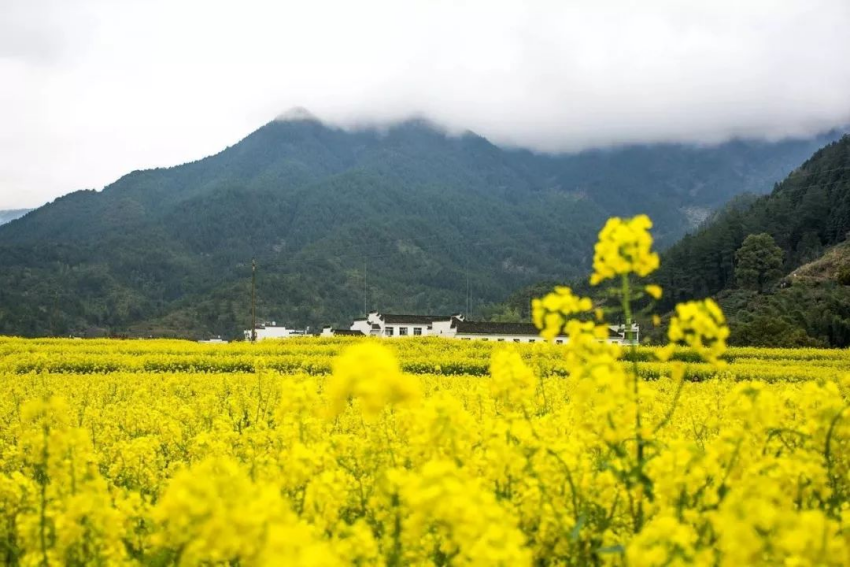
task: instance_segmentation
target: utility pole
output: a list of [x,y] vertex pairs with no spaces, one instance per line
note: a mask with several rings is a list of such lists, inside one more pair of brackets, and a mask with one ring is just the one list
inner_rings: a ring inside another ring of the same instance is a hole
[[532,309],[531,307],[533,299],[534,299],[532,290],[530,287],[529,294],[529,299],[527,303],[528,315],[528,319],[531,323],[532,317]]
[[366,256],[364,256],[364,268],[363,277],[364,287],[363,291],[364,311],[364,317],[368,317],[367,304],[367,263]]
[[55,337],[57,335],[56,330],[56,322],[58,306],[58,295],[54,291],[53,302],[53,306],[51,311],[50,322],[50,328],[51,336]]
[[252,343],[256,341],[256,296],[255,292],[256,280],[256,263],[255,259],[252,259],[252,276],[251,299],[252,320],[251,333],[250,337]]
[[465,269],[466,275],[466,286],[465,309],[465,317],[468,321],[472,318],[471,313],[472,308],[471,293],[470,281],[469,276],[469,266],[468,262]]

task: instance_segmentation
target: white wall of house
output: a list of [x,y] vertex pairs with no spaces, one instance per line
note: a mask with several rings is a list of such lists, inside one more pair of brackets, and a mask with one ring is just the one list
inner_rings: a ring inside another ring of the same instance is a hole
[[432,326],[424,324],[415,324],[395,323],[393,324],[385,324],[382,328],[382,336],[389,338],[402,338],[414,336],[432,336]]
[[[512,335],[490,334],[455,334],[451,335],[442,335],[446,338],[450,338],[464,340],[478,340],[496,342],[519,343],[528,343],[545,342],[547,340],[538,335]],[[619,344],[624,345],[629,343],[623,339],[617,338],[609,338],[605,341],[610,344]],[[559,336],[554,341],[555,344],[565,344],[569,342],[569,338],[565,336]]]
[[360,319],[354,321],[350,328],[350,330],[362,332],[365,335],[369,335],[371,330],[371,325],[367,319]]
[[[454,330],[452,328],[453,321],[451,317],[450,319],[444,320],[437,320],[432,322],[432,336],[445,336],[449,335],[454,334]],[[463,315],[458,319],[463,320]]]
[[626,325],[610,325],[609,328],[614,332],[623,334],[623,338],[619,340],[609,340],[609,342],[616,342],[622,345],[639,345],[639,333],[640,331],[638,323],[633,323],[631,326],[632,335],[631,340],[628,340],[626,332]]
[[[305,331],[287,328],[284,326],[278,326],[274,325],[259,325],[255,330],[256,336],[256,340],[275,339],[282,339],[291,338],[297,336],[305,336]],[[251,330],[244,330],[245,341],[251,341]]]
[[[498,342],[517,343],[523,343],[546,342],[543,338],[538,335],[512,335],[490,334],[464,334],[458,333],[442,335],[447,338],[451,338],[463,340],[474,340]],[[565,337],[561,337],[556,341],[560,344],[566,341]]]
[[[372,312],[364,319],[355,320],[349,328],[353,331],[357,331],[370,336],[378,336],[384,338],[402,338],[420,336],[435,336],[465,340],[482,340],[498,342],[526,343],[539,342],[544,342],[543,338],[536,334],[524,334],[520,335],[504,334],[459,334],[453,324],[455,316],[445,319],[438,319],[432,320],[430,325],[423,323],[386,323],[378,312]],[[639,328],[637,324],[632,324],[633,342],[628,341],[625,337],[610,336],[605,342],[624,345],[629,344],[638,344]],[[611,325],[610,329],[615,333],[623,333],[624,326]],[[555,344],[562,344],[568,341],[567,337],[556,337]],[[328,335],[323,331],[324,336],[332,336],[330,330]]]
[[388,338],[399,338],[421,336],[441,336],[452,331],[452,318],[434,320],[430,323],[407,323],[403,322],[397,323],[386,323],[378,312],[372,312],[366,318],[354,320],[349,330],[361,332],[366,335],[377,336]]

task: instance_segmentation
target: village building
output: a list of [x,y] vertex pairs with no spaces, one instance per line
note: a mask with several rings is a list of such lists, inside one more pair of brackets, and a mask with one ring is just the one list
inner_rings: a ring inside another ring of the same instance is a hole
[[[522,343],[527,342],[542,342],[546,340],[540,336],[540,330],[534,325],[530,323],[510,323],[459,321],[453,327],[451,332],[445,335],[449,338],[465,340],[475,340]],[[638,325],[634,324],[632,328],[633,335],[631,340],[627,337],[623,326],[610,325],[606,342],[620,344],[638,344]],[[565,335],[559,335],[553,340],[557,344],[564,344],[569,338]]]
[[442,336],[451,332],[452,322],[463,321],[465,317],[461,314],[433,316],[427,315],[382,314],[378,312],[372,312],[365,318],[355,320],[349,330],[360,332],[365,335],[392,338],[397,338],[411,336]]
[[[277,326],[275,320],[270,323],[261,323],[256,325],[255,330],[256,340],[275,339],[285,339],[305,336],[309,334],[307,329],[294,329],[283,326]],[[245,341],[252,341],[251,330],[244,330]]]
[[[540,335],[540,330],[534,325],[530,323],[510,323],[465,321],[454,325],[448,337],[463,340],[475,340],[522,343],[531,342],[541,342],[545,340]],[[554,340],[560,344],[566,341],[567,336],[559,336]]]
[[340,329],[334,328],[330,326],[325,326],[322,330],[319,336],[322,337],[347,336],[362,336],[365,334],[360,331],[357,331],[349,329]]
[[[539,329],[530,323],[467,322],[462,314],[442,316],[383,314],[378,312],[372,312],[365,318],[354,320],[348,333],[387,338],[399,338],[413,336],[435,336],[454,339],[520,343],[543,342]],[[625,325],[610,325],[606,342],[624,345],[639,343],[639,325],[631,324],[632,336],[628,338]],[[333,336],[342,333],[327,327],[323,331],[322,336]],[[556,344],[566,343],[569,337],[562,335],[553,339]]]
[[227,344],[229,341],[222,339],[221,336],[218,336],[213,338],[207,339],[198,340],[197,342],[203,344]]

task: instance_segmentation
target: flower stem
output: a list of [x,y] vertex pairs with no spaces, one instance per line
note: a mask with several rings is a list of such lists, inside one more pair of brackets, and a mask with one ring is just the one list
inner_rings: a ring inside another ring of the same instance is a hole
[[637,479],[642,488],[642,492],[639,496],[634,526],[634,530],[637,534],[643,526],[643,496],[646,489],[644,482],[644,440],[642,436],[642,431],[639,394],[639,376],[637,364],[636,347],[633,337],[632,325],[631,292],[628,274],[622,274],[621,299],[625,322],[625,335],[632,351],[632,372],[635,409],[636,467]]

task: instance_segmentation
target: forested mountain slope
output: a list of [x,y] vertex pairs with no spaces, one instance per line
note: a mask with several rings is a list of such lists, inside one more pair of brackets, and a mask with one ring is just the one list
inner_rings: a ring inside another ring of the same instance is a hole
[[684,299],[710,295],[735,285],[735,254],[749,234],[769,233],[784,253],[784,271],[788,272],[796,267],[821,255],[826,249],[847,239],[849,230],[849,140],[847,135],[840,140],[821,149],[794,171],[768,195],[762,197],[743,207],[727,207],[711,222],[693,234],[689,234],[665,253],[658,278],[667,290],[667,301],[671,304]]
[[0,225],[5,224],[23,216],[32,209],[7,209],[5,210],[0,210]]
[[[661,268],[656,276],[666,293],[662,306],[670,308],[678,301],[696,297],[716,296],[731,322],[731,343],[770,346],[848,346],[849,296],[848,247],[849,223],[849,140],[848,135],[820,150],[793,172],[768,195],[726,207],[700,230],[685,237],[663,255]],[[742,276],[743,263],[756,260],[763,265],[773,249],[777,259],[773,277],[766,275],[764,283],[757,285]],[[741,250],[749,235],[762,235],[771,245],[754,248],[755,254],[746,259]]]
[[710,148],[675,145],[640,146],[553,156],[503,149],[474,134],[451,136],[423,121],[406,122],[385,130],[343,131],[310,119],[273,121],[219,154],[178,167],[132,172],[101,191],[73,192],[0,228],[0,333],[35,335],[79,333],[86,329],[113,333],[235,336],[249,321],[250,259],[258,263],[258,316],[296,325],[342,323],[367,308],[413,312],[463,310],[468,282],[479,302],[494,300],[527,283],[547,279],[562,280],[587,272],[596,231],[608,215],[646,212],[655,219],[660,243],[672,243],[710,210],[737,194],[770,186],[836,133],[815,139],[773,143],[736,141]]

